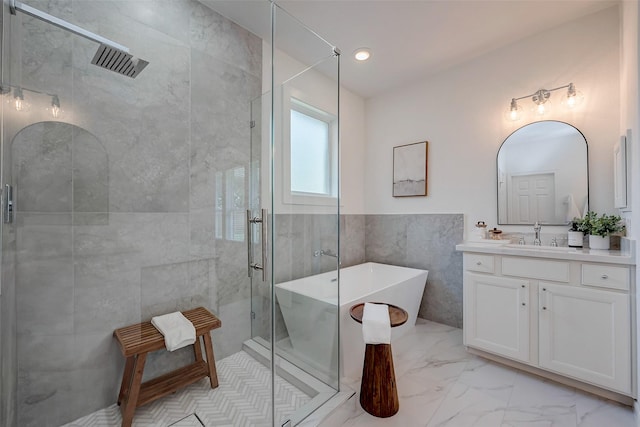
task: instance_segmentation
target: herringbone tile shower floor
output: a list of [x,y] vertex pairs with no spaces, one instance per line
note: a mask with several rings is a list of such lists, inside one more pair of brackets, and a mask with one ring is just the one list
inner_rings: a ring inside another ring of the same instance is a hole
[[[271,379],[269,369],[242,351],[216,362],[219,381],[219,388],[210,389],[208,377],[174,394],[137,409],[133,424],[134,427],[166,427],[195,413],[205,425],[218,427],[271,426],[270,401],[270,389]],[[309,396],[281,378],[276,376],[275,391],[275,402],[276,420],[281,420],[311,400]],[[120,408],[114,404],[68,424],[62,427],[119,427],[121,423]]]

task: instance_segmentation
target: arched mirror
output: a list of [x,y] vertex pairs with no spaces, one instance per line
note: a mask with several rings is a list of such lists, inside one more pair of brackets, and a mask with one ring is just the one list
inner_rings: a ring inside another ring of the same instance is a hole
[[564,225],[588,209],[589,192],[588,179],[588,150],[586,138],[578,129],[566,123],[555,121],[542,121],[523,126],[514,132],[504,141],[499,150],[497,156],[498,225],[531,225],[537,222],[550,225]]

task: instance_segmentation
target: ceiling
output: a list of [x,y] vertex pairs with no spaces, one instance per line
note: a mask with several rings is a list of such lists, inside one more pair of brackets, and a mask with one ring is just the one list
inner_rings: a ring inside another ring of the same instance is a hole
[[[521,39],[580,17],[618,4],[618,0],[449,0],[279,0],[278,4],[342,51],[340,75],[343,86],[365,98],[372,97],[398,86],[441,71]],[[201,0],[220,13],[261,37],[270,40],[268,4],[265,0],[256,1],[248,0]],[[282,37],[278,47],[296,58],[306,62],[300,36]],[[356,62],[352,54],[358,47],[369,47],[373,56],[366,62]]]

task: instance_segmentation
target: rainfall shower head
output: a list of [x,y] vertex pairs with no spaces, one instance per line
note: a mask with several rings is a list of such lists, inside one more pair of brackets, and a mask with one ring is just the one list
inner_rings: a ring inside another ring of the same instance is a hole
[[90,32],[82,28],[44,12],[24,4],[16,0],[11,0],[10,7],[11,13],[15,15],[16,11],[20,11],[28,15],[88,39],[95,42],[100,43],[98,50],[90,63],[129,77],[134,78],[148,65],[148,62],[132,56],[129,52],[128,48],[96,34]]
[[101,44],[90,63],[129,77],[134,78],[148,65],[147,61],[137,58],[126,52],[105,44]]

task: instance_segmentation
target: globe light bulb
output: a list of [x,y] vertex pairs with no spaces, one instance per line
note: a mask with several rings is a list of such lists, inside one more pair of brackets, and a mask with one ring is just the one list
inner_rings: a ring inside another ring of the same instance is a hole
[[506,120],[512,121],[516,121],[522,118],[522,106],[518,105],[515,99],[512,99],[509,107],[505,112],[504,116]]
[[550,91],[544,89],[540,89],[533,95],[532,100],[535,105],[533,109],[534,113],[541,116],[547,113],[551,110]]
[[64,111],[61,108],[59,99],[57,95],[53,95],[52,98],[50,107],[46,109],[48,110],[53,118],[59,118],[63,115]]
[[572,109],[578,106],[583,102],[584,98],[583,94],[579,91],[576,90],[574,84],[570,83],[566,96],[563,99],[563,103],[567,108]]
[[21,112],[27,112],[30,108],[30,104],[24,98],[23,90],[20,88],[15,88],[14,91],[12,103],[16,111]]

